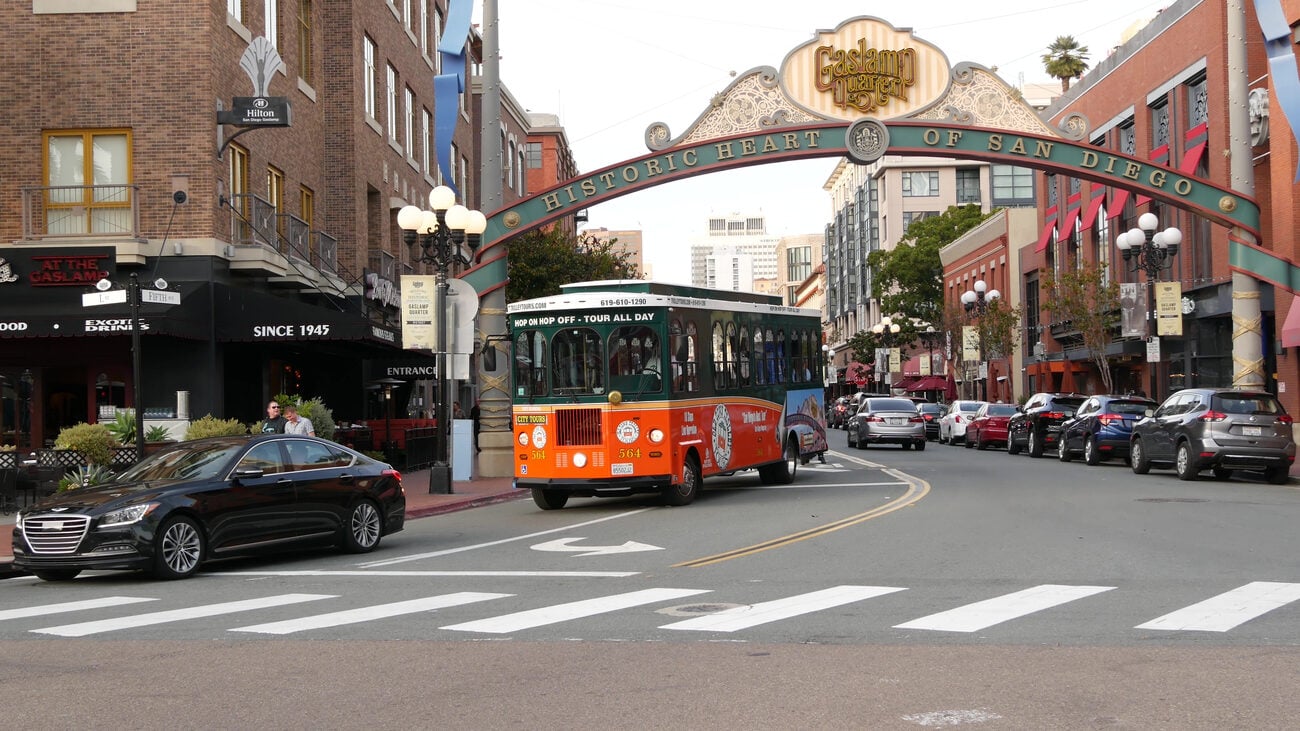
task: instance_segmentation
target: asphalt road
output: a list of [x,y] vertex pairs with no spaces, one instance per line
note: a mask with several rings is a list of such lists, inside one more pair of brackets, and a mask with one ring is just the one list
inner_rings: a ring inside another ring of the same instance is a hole
[[1300,701],[1293,700],[1300,657],[1300,573],[1291,538],[1300,518],[1300,489],[1247,480],[1182,482],[1166,471],[1138,477],[1120,463],[1094,467],[937,445],[920,452],[884,447],[850,451],[833,431],[831,465],[808,465],[789,487],[762,487],[751,473],[713,480],[694,506],[668,509],[647,498],[574,500],[562,511],[542,511],[524,500],[414,521],[368,557],[312,553],[219,563],[189,582],[155,583],[129,574],[90,574],[62,585],[26,578],[0,582],[0,665],[9,721],[51,728],[114,726],[114,712],[142,728],[162,727],[184,709],[187,727],[393,727],[444,721],[470,727],[920,727],[966,725],[993,728],[1294,728]]

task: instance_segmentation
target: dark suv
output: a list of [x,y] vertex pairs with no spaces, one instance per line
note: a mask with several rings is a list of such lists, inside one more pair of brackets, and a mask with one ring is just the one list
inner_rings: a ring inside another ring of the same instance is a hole
[[1183,389],[1168,397],[1152,415],[1134,426],[1130,444],[1131,466],[1136,474],[1146,474],[1152,466],[1174,468],[1181,480],[1195,480],[1201,470],[1212,469],[1216,478],[1227,479],[1236,469],[1260,471],[1270,483],[1286,484],[1296,452],[1292,419],[1273,395],[1264,391],[1204,388]]
[[1041,457],[1047,447],[1055,447],[1062,423],[1072,415],[1088,397],[1082,394],[1048,393],[1038,393],[1031,396],[1008,421],[1008,453],[1014,455],[1024,449],[1033,458]]

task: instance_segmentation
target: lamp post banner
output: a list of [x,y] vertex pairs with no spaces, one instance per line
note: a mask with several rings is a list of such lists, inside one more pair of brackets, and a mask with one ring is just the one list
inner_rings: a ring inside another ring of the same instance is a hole
[[402,347],[406,350],[435,350],[439,318],[434,305],[436,290],[436,275],[402,275],[401,281],[402,335]]
[[962,357],[964,361],[971,362],[979,360],[979,335],[976,327],[971,325],[966,325],[962,327]]
[[1145,300],[1140,295],[1139,284],[1135,282],[1128,282],[1119,284],[1120,292],[1121,318],[1121,337],[1143,337],[1145,333],[1145,325],[1146,315]]
[[1183,332],[1182,323],[1182,300],[1181,283],[1176,282],[1159,282],[1155,284],[1156,296],[1157,334],[1161,336],[1182,336]]

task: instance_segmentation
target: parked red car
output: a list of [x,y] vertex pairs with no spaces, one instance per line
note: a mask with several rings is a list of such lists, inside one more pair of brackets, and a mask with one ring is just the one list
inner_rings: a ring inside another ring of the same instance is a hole
[[967,426],[964,445],[968,448],[974,447],[980,450],[986,450],[990,444],[1006,445],[1008,440],[1008,422],[1010,417],[1017,412],[1014,404],[985,403],[976,413],[973,419]]

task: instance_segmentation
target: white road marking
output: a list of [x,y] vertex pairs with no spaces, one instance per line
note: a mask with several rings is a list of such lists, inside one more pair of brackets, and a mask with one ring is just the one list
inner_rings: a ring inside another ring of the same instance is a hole
[[286,594],[262,598],[198,606],[96,621],[32,630],[32,632],[70,637],[79,637],[97,633],[136,628],[166,623],[273,607],[337,597],[333,595],[303,594]]
[[632,541],[627,541],[620,545],[596,546],[570,546],[572,542],[587,540],[583,537],[567,537],[536,544],[530,547],[533,550],[547,552],[576,552],[578,557],[617,554],[648,551],[665,550],[661,547]]
[[363,568],[372,568],[453,554],[507,543],[570,530],[621,518],[629,517],[656,508],[643,508],[624,512],[620,512],[604,517],[572,525],[493,541],[454,548],[359,564]]
[[4,620],[26,618],[51,614],[70,612],[131,604],[158,600],[154,598],[113,596],[97,599],[67,602],[0,611],[0,621]]
[[460,592],[451,594],[372,606],[282,621],[236,628],[228,631],[283,635],[304,631],[358,623],[457,606],[499,598],[514,596],[509,594],[470,592]]
[[1243,586],[1160,617],[1136,627],[1140,629],[1167,630],[1171,631],[1184,630],[1226,632],[1245,622],[1300,599],[1300,583],[1252,582]]
[[1002,719],[1001,715],[982,709],[972,709],[968,710],[948,710],[906,715],[900,718],[924,727],[943,727],[985,722]]
[[903,624],[895,625],[898,629],[917,629],[958,632],[974,632],[1022,616],[1099,593],[1111,590],[1116,587],[1090,586],[1074,586],[1046,584],[920,618]]
[[262,571],[204,572],[204,576],[246,577],[259,576],[300,576],[304,577],[321,576],[374,577],[532,577],[624,578],[638,575],[641,572],[629,571],[488,571],[453,571],[449,570],[407,571],[394,570],[382,571],[350,570],[295,570],[291,571]]
[[656,588],[561,604],[469,622],[446,626],[440,629],[502,634],[610,612],[642,605],[706,593],[711,590],[674,589],[670,588]]
[[730,632],[784,619],[903,590],[898,587],[860,586],[845,585],[752,605],[732,608],[704,616],[696,617],[659,627],[663,629]]

